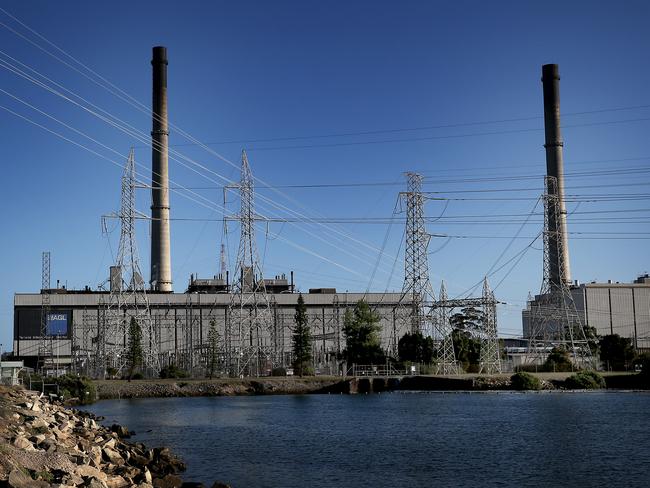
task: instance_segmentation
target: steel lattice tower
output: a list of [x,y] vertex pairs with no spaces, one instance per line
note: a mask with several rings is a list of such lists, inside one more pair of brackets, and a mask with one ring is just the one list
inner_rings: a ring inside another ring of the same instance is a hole
[[411,334],[419,332],[426,336],[431,336],[433,331],[430,317],[426,310],[435,299],[429,277],[427,250],[430,238],[426,230],[424,220],[424,198],[422,194],[422,175],[409,172],[407,176],[407,191],[400,195],[406,200],[406,220],[405,275],[399,307],[402,320],[407,320]]
[[[430,280],[427,249],[431,237],[426,229],[424,218],[424,202],[425,198],[422,192],[422,175],[409,172],[407,176],[407,192],[400,194],[406,201],[406,222],[405,277],[401,297],[396,311],[397,319],[407,321],[411,333],[419,332],[426,337],[432,337],[438,345],[438,359],[442,374],[452,374],[457,372],[450,327],[446,307],[433,311],[432,306],[436,301]],[[441,292],[444,293],[444,283]]]
[[482,297],[483,321],[481,333],[480,366],[480,373],[491,374],[500,373],[502,372],[499,348],[499,341],[497,333],[497,321],[496,306],[497,302],[488,282],[486,276],[483,283],[483,290]]
[[[546,191],[544,195],[544,225],[543,280],[539,296],[529,303],[531,329],[529,347],[529,359],[544,358],[550,347],[562,346],[566,348],[577,366],[593,367],[594,361],[587,337],[586,329],[578,312],[570,288],[570,284],[561,277],[568,275],[564,256],[568,256],[568,251],[564,249],[564,240],[561,235],[564,230],[560,227],[562,206],[558,194],[556,177],[549,176],[545,178]],[[557,263],[551,261],[556,255]]]
[[44,371],[49,364],[50,367],[53,359],[53,347],[52,343],[53,339],[48,330],[48,321],[50,310],[51,255],[49,251],[42,252],[42,275],[41,298],[41,312],[40,339],[38,353],[38,365]]
[[135,232],[136,212],[135,190],[136,186],[134,150],[131,148],[122,178],[120,211],[117,215],[120,221],[120,240],[116,262],[111,271],[110,284],[110,292],[101,321],[98,341],[98,357],[96,376],[103,377],[108,367],[115,368],[120,375],[127,366],[130,320],[134,317],[140,328],[143,357],[143,372],[148,375],[156,374],[159,369],[158,344],[149,309],[149,303],[141,270]]
[[441,284],[438,302],[434,302],[437,306],[432,309],[432,314],[435,314],[435,324],[436,334],[439,345],[437,354],[438,364],[438,373],[443,375],[458,374],[459,368],[456,360],[453,342],[452,329],[450,322],[450,317],[451,309],[448,303],[448,298],[444,280]]
[[231,375],[235,376],[252,375],[260,375],[264,370],[274,366],[277,360],[274,348],[274,323],[264,281],[257,248],[255,232],[255,221],[257,217],[254,208],[254,183],[246,152],[242,150],[241,177],[239,186],[240,208],[238,219],[240,226],[240,238],[233,282],[233,287],[226,325],[225,337],[226,347],[226,359]]

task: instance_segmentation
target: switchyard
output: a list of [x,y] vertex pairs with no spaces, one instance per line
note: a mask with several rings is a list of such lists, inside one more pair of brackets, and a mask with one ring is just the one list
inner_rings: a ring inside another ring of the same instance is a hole
[[[225,263],[223,247],[220,273],[208,280],[192,276],[185,292],[174,293],[171,270],[167,98],[167,49],[154,47],[152,63],[153,70],[151,216],[140,215],[135,208],[136,171],[133,150],[129,154],[122,178],[120,211],[112,216],[120,222],[120,239],[117,258],[110,270],[107,285],[99,289],[70,290],[50,284],[50,252],[43,253],[41,293],[16,293],[14,305],[14,354],[34,367],[53,374],[69,370],[97,378],[124,376],[128,367],[129,345],[135,334],[143,349],[143,374],[154,377],[162,368],[174,365],[196,376],[207,375],[208,364],[216,354],[217,375],[235,377],[268,375],[279,368],[288,369],[292,363],[292,331],[297,300],[293,273],[265,279],[256,241],[256,224],[265,219],[256,213],[254,181],[247,153],[242,151],[239,182],[228,187],[239,195],[239,213],[223,217],[238,223],[240,234],[236,260],[230,274]],[[407,333],[420,333],[433,339],[436,353],[434,373],[448,375],[461,373],[452,338],[453,327],[450,318],[453,310],[472,306],[482,312],[481,324],[468,332],[480,340],[480,373],[493,374],[503,371],[497,328],[497,300],[486,276],[480,296],[449,297],[443,281],[436,297],[430,280],[428,250],[430,237],[425,225],[425,202],[429,197],[422,189],[423,176],[415,172],[406,173],[406,190],[398,195],[406,211],[404,281],[401,293],[341,292],[328,288],[313,289],[304,295],[313,342],[314,368],[319,374],[346,374],[351,366],[342,361],[345,344],[343,329],[345,313],[363,299],[379,317],[381,347],[390,357],[396,357],[399,339]],[[631,286],[580,285],[571,282],[560,124],[558,65],[545,65],[542,69],[544,104],[546,163],[545,193],[540,198],[544,208],[543,247],[543,280],[539,295],[530,298],[523,314],[524,337],[528,342],[526,361],[540,362],[552,347],[566,347],[578,367],[598,368],[590,330],[595,327],[601,335],[607,328],[607,318],[595,311],[593,303],[608,289],[610,331],[621,314],[631,317],[633,327],[625,329],[622,335],[633,338],[636,349],[650,347],[650,279],[640,279]],[[148,287],[142,272],[135,232],[136,219],[145,217],[151,220],[151,263]]]

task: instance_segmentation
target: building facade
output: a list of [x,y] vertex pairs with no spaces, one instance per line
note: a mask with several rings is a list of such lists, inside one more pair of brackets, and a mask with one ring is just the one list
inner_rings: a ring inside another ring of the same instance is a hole
[[[629,283],[622,283],[609,281],[605,283],[591,283],[575,284],[571,286],[571,294],[581,321],[588,326],[594,328],[599,336],[614,334],[631,339],[633,345],[638,352],[650,352],[650,275],[646,274]],[[529,302],[527,308],[522,313],[523,334],[525,338],[530,338],[532,334],[531,311],[538,297]]]

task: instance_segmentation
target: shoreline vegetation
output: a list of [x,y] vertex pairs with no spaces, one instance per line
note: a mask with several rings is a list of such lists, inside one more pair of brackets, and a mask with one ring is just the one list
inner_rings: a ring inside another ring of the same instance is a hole
[[[505,374],[487,376],[466,374],[455,376],[351,377],[326,376],[300,377],[269,377],[234,379],[193,379],[127,380],[107,380],[95,381],[97,400],[108,399],[156,398],[175,397],[309,394],[358,394],[397,391],[510,391],[533,390],[567,390],[604,388],[612,390],[647,390],[650,384],[643,375],[632,373],[611,373],[597,374],[593,383],[581,373],[519,373],[515,375]],[[526,375],[535,378],[538,382],[521,384],[515,378]]]

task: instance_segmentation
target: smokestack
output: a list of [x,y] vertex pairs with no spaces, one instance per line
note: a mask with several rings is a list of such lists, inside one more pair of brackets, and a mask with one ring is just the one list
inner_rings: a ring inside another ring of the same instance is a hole
[[547,170],[547,176],[556,178],[557,184],[549,187],[549,193],[557,196],[557,204],[560,208],[555,208],[556,201],[549,199],[548,218],[549,245],[550,277],[551,283],[557,286],[561,284],[571,284],[571,281],[564,192],[563,142],[561,137],[560,120],[559,69],[557,64],[542,65],[542,74],[544,109],[545,133],[545,143]]
[[165,47],[158,46],[153,48],[153,58],[151,62],[153,69],[152,113],[152,202],[151,209],[152,213],[151,252],[151,276],[150,283],[152,290],[164,292],[172,292],[170,245],[169,200],[168,155],[168,133],[167,88],[167,51]]

